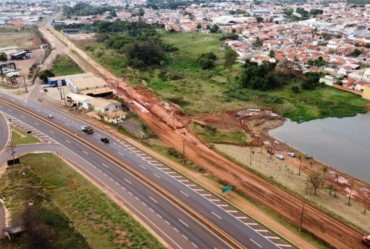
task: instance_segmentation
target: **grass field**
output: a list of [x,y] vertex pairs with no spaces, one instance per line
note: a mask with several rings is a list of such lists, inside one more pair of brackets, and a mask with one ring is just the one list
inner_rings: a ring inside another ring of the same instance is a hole
[[[297,94],[291,92],[291,86],[300,85],[299,79],[290,83],[286,87],[279,90],[265,92],[261,91],[241,88],[237,78],[242,69],[242,64],[235,64],[231,70],[224,68],[223,49],[219,41],[220,34],[207,34],[196,32],[170,33],[160,30],[164,42],[172,44],[180,49],[176,52],[167,55],[166,63],[162,67],[140,72],[126,67],[126,60],[122,55],[109,49],[105,50],[104,45],[95,43],[85,46],[86,50],[101,63],[106,66],[117,75],[125,77],[134,85],[140,85],[143,78],[148,86],[158,96],[179,106],[185,112],[191,115],[195,115],[207,113],[212,113],[250,108],[268,108],[295,121],[306,121],[314,119],[329,117],[344,117],[366,112],[364,105],[369,102],[356,95],[332,88],[324,86],[312,91],[304,90]],[[214,52],[217,56],[216,67],[211,70],[203,70],[197,65],[196,61],[199,55],[208,52]]]
[[51,70],[55,75],[55,76],[68,75],[83,73],[84,71],[72,60],[66,55],[58,55],[56,58],[52,67]]
[[[24,203],[33,202],[33,206],[40,208],[39,210],[44,212],[43,217],[49,221],[55,221],[53,217],[58,217],[58,225],[54,227],[58,236],[58,248],[92,248],[96,249],[133,248],[164,248],[160,243],[139,224],[108,197],[75,171],[54,155],[46,153],[44,154],[31,154],[20,157],[22,165],[16,168],[8,169],[2,179],[0,187],[0,192],[7,197],[7,204],[12,213],[12,218],[16,220],[23,208]],[[65,220],[59,224],[60,219]],[[86,242],[90,243],[88,247]],[[67,224],[66,228],[63,224]],[[61,231],[58,229],[66,229]]]
[[12,136],[11,145],[28,144],[36,143],[40,141],[37,138],[30,134],[27,134],[26,131],[23,130],[17,127],[12,127]]
[[242,129],[228,130],[215,129],[214,131],[210,131],[205,127],[203,127],[195,123],[192,123],[189,127],[190,130],[197,135],[206,142],[211,143],[224,143],[243,144],[247,144],[248,142],[248,138],[246,133]]

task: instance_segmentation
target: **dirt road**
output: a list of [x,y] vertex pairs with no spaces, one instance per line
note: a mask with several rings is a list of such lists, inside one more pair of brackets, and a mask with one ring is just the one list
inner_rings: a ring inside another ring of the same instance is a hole
[[[59,33],[53,32],[57,36],[70,46],[70,49],[61,48],[66,53],[72,57],[79,65],[86,66],[86,62],[90,63],[99,74],[104,76],[119,93],[129,99],[136,100],[132,106],[137,114],[148,126],[155,133],[167,144],[182,152],[185,147],[185,156],[211,174],[234,186],[248,196],[277,212],[287,220],[294,224],[298,227],[301,222],[303,202],[301,200],[242,168],[238,165],[226,159],[210,149],[185,128],[189,118],[184,116],[179,116],[177,111],[172,108],[167,108],[161,104],[161,101],[155,97],[148,91],[143,90],[137,91],[131,87],[123,80],[116,77],[96,62],[72,43]],[[362,248],[360,243],[361,237],[361,233],[345,225],[323,213],[309,204],[305,204],[302,222],[302,228],[310,233],[336,248],[344,249],[347,248]],[[49,33],[45,36],[51,39],[51,43],[56,42],[56,38],[52,35],[46,29],[40,29],[44,33]],[[78,53],[82,60],[73,53]]]

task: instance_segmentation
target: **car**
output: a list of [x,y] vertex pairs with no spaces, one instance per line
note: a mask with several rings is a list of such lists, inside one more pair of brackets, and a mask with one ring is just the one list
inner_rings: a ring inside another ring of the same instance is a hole
[[91,126],[87,126],[85,125],[81,127],[81,130],[86,133],[89,134],[93,134],[94,132],[92,127]]
[[99,140],[101,140],[101,142],[106,143],[106,144],[110,142],[110,141],[107,137],[103,137]]
[[54,116],[51,114],[49,114],[48,117],[50,119],[54,119]]
[[295,157],[295,153],[293,152],[288,152],[287,155],[291,157]]
[[305,155],[305,159],[313,159],[313,157],[311,155],[307,154]]
[[277,158],[281,160],[284,160],[284,156],[280,154],[279,154],[275,156],[277,157]]
[[274,151],[271,147],[267,149],[267,151],[270,155],[274,155]]
[[365,246],[366,246],[370,247],[370,235],[365,235],[364,237],[363,235],[362,242]]
[[21,76],[20,72],[16,72],[18,71],[14,72],[10,72],[6,74],[6,77],[10,78],[17,77]]

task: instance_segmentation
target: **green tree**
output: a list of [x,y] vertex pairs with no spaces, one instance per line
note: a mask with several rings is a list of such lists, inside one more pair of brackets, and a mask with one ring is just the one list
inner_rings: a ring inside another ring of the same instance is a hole
[[145,12],[141,7],[138,11],[137,15],[140,17],[144,16]]
[[314,190],[314,195],[317,195],[317,191],[318,187],[322,184],[323,179],[321,174],[317,172],[314,171],[309,174],[309,181],[311,184]]
[[264,21],[264,20],[261,16],[257,16],[256,19],[257,22],[259,23]]
[[3,52],[1,53],[0,54],[0,61],[3,61],[4,62],[8,60],[7,54]]
[[274,50],[270,50],[269,53],[269,57],[271,58],[275,58],[275,51]]
[[350,56],[357,57],[362,53],[362,51],[358,49],[354,49],[354,50],[350,55]]
[[253,46],[256,47],[262,47],[263,45],[263,40],[261,40],[258,36],[256,40],[253,44]]
[[307,73],[306,76],[306,78],[302,83],[301,87],[304,89],[309,90],[313,90],[317,88],[319,86],[320,74],[316,73]]
[[219,27],[216,23],[215,26],[214,24],[210,30],[211,33],[217,33],[219,31]]
[[225,59],[224,66],[225,64],[225,68],[229,68],[231,70],[232,67],[235,63],[238,56],[238,55],[233,49],[229,48],[227,48],[225,52],[224,59]]

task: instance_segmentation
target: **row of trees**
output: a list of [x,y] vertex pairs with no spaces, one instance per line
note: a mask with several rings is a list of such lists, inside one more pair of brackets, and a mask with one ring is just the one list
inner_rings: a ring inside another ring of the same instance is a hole
[[79,3],[72,7],[65,7],[64,10],[64,15],[68,17],[75,16],[84,16],[95,15],[99,15],[112,10],[112,7],[108,6],[93,6],[86,3]]

